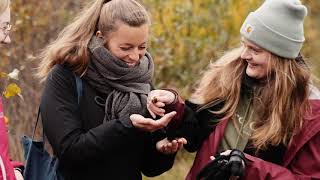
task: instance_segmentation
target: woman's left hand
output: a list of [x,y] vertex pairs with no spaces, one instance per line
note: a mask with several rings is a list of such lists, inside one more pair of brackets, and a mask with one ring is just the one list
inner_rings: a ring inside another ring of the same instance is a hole
[[[231,152],[231,150],[227,150],[221,153],[220,154],[220,155],[229,156]],[[210,156],[210,159],[213,160],[216,158],[214,156]]]
[[183,145],[187,144],[187,140],[185,138],[181,138],[175,139],[171,141],[170,141],[166,138],[156,143],[156,149],[160,152],[164,154],[172,154],[176,152],[182,148],[183,146]]
[[164,116],[157,120],[152,119],[150,118],[146,118],[141,115],[137,114],[133,114],[130,116],[130,120],[131,120],[134,127],[144,130],[144,131],[153,132],[159,129],[161,129],[167,126],[168,124],[176,114],[176,112],[174,111],[164,115]]

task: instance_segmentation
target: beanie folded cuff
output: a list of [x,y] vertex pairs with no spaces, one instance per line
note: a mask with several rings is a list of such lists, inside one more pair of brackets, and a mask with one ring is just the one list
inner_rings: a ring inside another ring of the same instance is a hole
[[280,34],[268,27],[264,24],[256,17],[254,13],[250,13],[243,24],[240,30],[241,35],[245,38],[251,42],[272,53],[281,57],[292,59],[296,58],[298,55],[301,49],[304,39],[300,40],[297,40],[291,39]]

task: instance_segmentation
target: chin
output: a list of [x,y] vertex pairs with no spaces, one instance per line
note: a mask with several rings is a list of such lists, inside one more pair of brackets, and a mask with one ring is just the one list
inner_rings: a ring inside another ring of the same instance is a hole
[[246,73],[249,77],[256,79],[259,79],[259,75],[258,74],[247,70]]

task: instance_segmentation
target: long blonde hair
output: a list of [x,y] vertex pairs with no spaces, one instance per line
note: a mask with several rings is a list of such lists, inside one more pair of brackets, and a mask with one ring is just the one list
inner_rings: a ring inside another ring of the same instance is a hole
[[[254,146],[258,149],[264,149],[269,145],[277,145],[281,144],[288,145],[293,135],[302,127],[304,115],[308,112],[309,108],[308,98],[309,94],[309,86],[311,74],[305,63],[302,61],[277,57],[276,55],[271,54],[267,64],[271,70],[263,87],[257,89],[255,93],[254,106],[258,116],[255,120],[254,129],[251,138]],[[210,64],[208,69],[204,74],[197,87],[190,99],[194,103],[199,104],[203,107],[219,102],[224,102],[221,109],[212,113],[230,118],[234,115],[239,104],[240,94],[243,76],[245,72],[246,62],[240,58],[242,47],[233,50],[227,53],[217,61]]]
[[120,21],[130,26],[137,27],[150,23],[150,18],[145,8],[135,0],[95,0],[93,3],[83,10],[75,20],[61,31],[57,39],[45,48],[41,53],[39,57],[41,60],[40,64],[38,68],[37,76],[44,81],[51,68],[56,64],[67,64],[76,74],[83,74],[87,67],[89,59],[87,47],[91,38],[97,30],[101,31],[103,35],[107,37],[110,33],[117,30],[116,22]]
[[2,15],[9,6],[10,2],[10,0],[1,0],[0,3],[0,15]]

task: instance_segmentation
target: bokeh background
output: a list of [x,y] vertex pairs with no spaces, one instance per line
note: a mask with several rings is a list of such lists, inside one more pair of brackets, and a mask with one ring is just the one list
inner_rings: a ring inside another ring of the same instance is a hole
[[[166,87],[173,87],[178,89],[185,98],[189,96],[196,81],[201,77],[201,73],[209,62],[217,59],[222,53],[231,48],[239,46],[239,29],[243,21],[250,11],[261,5],[262,0],[141,0],[150,12],[152,19],[151,35],[149,49],[155,60],[156,70],[154,81],[157,88]],[[15,81],[21,88],[23,99],[17,96],[8,99],[4,98],[5,112],[9,120],[10,146],[10,152],[13,159],[23,161],[23,152],[19,139],[24,135],[31,135],[34,126],[43,84],[34,76],[35,68],[39,61],[36,57],[41,49],[56,38],[59,31],[73,19],[89,0],[12,0],[12,20],[13,28],[11,34],[13,43],[0,51],[0,72],[10,72],[15,68],[20,70],[19,80]],[[303,49],[303,53],[314,74],[320,78],[320,0],[301,0],[308,8],[309,12],[305,22],[305,31],[306,41]],[[183,179],[190,168],[194,155],[181,150],[177,156],[174,168],[158,177],[145,179],[164,180]],[[1,91],[8,82],[2,78],[1,82]]]

